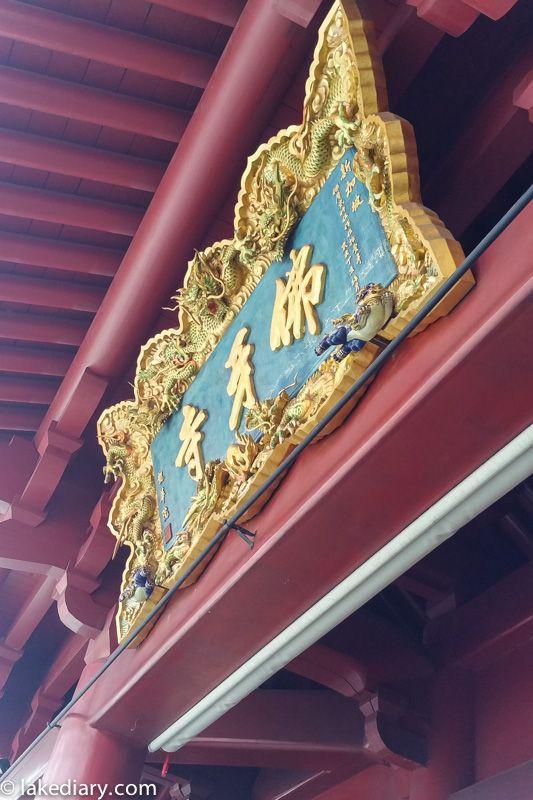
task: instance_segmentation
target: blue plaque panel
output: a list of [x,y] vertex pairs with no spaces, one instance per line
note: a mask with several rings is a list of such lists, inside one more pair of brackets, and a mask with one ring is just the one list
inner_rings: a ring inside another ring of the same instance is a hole
[[[367,188],[355,178],[350,166],[356,151],[350,150],[334,170],[291,235],[284,260],[271,265],[238,315],[227,328],[218,344],[183,397],[182,406],[191,405],[208,412],[202,427],[203,436],[202,447],[205,461],[224,458],[228,446],[235,441],[235,432],[228,427],[233,398],[226,392],[231,371],[225,367],[236,333],[246,325],[250,330],[247,341],[255,347],[252,359],[256,393],[259,401],[277,395],[284,388],[293,396],[321,363],[313,351],[320,337],[331,329],[333,318],[354,311],[357,280],[360,286],[373,282],[388,286],[396,277],[397,269],[378,215],[369,204]],[[316,307],[322,334],[313,336],[307,331],[303,338],[276,351],[270,348],[270,328],[276,293],[276,278],[284,278],[293,266],[289,256],[291,249],[300,249],[305,245],[313,245],[312,263],[326,265],[325,285],[322,302]],[[183,421],[183,411],[177,410],[166,422],[152,444],[151,450],[155,476],[164,473],[164,504],[158,491],[159,512],[165,505],[170,515],[161,521],[162,530],[172,531],[172,535],[164,537],[166,550],[172,546],[197,488],[186,467],[175,467],[176,457],[181,445],[179,434]],[[244,413],[239,429],[244,430]]]

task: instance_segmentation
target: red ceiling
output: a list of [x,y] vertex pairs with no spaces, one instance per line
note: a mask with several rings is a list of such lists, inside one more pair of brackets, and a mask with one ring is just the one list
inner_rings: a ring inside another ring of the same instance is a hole
[[[202,89],[146,73],[3,36],[8,28],[0,8],[0,98],[9,102],[0,102],[0,236],[0,429],[5,437],[16,431],[35,431],[57,385],[91,321],[154,192],[190,115],[201,97]],[[214,62],[222,52],[233,29],[228,26],[163,6],[167,4],[194,10],[197,3],[171,0],[162,5],[136,0],[46,0],[29,4],[67,14],[67,19],[90,20],[110,28],[140,34],[164,49],[167,42],[205,54]],[[36,237],[106,249],[45,253],[51,243],[28,239]],[[137,105],[112,127],[107,104],[115,108],[125,99],[136,98]],[[235,20],[241,1],[221,3],[211,16]],[[81,86],[114,94],[94,93],[77,105],[68,96],[69,91]],[[154,127],[149,114],[160,114],[165,123]],[[4,231],[19,235],[17,240],[5,238]],[[144,115],[150,135],[142,134]]]

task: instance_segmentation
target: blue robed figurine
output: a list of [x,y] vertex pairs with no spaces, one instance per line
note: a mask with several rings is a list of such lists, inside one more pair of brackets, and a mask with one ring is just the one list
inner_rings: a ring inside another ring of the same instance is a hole
[[146,601],[152,594],[154,587],[153,577],[149,569],[145,566],[140,566],[134,573],[130,582],[122,592],[119,599],[123,602],[125,601],[140,605]]
[[342,361],[349,353],[359,351],[381,331],[395,314],[394,294],[378,283],[369,283],[360,290],[356,299],[357,306],[354,313],[344,315],[332,321],[335,326],[334,331],[326,335],[315,348],[316,355],[321,356],[329,347],[338,346],[332,357],[338,362]]

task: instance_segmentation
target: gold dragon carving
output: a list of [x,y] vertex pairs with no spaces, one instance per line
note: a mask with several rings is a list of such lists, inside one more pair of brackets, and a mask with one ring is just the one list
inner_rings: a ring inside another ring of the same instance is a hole
[[[181,405],[181,398],[235,316],[247,300],[272,261],[282,259],[288,237],[332,171],[350,148],[357,148],[351,166],[356,177],[367,187],[370,205],[379,216],[397,266],[398,276],[389,288],[394,294],[397,314],[382,334],[391,339],[463,258],[461,249],[436,216],[421,205],[415,140],[410,125],[387,111],[385,83],[371,24],[362,19],[353,1],[336,0],[322,25],[306,85],[302,124],[285,129],[261,146],[248,161],[235,208],[234,238],[218,242],[192,257],[183,284],[173,299],[177,326],[154,337],[141,349],[134,385],[134,400],[123,402],[105,411],[98,421],[98,436],[106,458],[105,475],[123,479],[110,514],[110,527],[118,542],[128,545],[131,552],[124,575],[117,625],[121,637],[135,624],[199,553],[222,522],[248,497],[375,357],[376,347],[371,344],[338,365],[328,358],[292,400],[286,392],[264,401],[247,413],[246,434],[237,434],[224,459],[208,462],[184,522],[184,530],[171,550],[164,553],[150,450],[150,445],[165,420]],[[132,575],[141,568],[150,576],[156,591],[136,602],[131,590]],[[425,323],[447,312],[471,287],[467,277]]]

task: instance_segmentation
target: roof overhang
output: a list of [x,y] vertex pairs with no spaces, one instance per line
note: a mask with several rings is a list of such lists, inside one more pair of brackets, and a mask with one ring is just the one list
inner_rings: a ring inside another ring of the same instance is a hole
[[153,752],[162,749],[171,753],[182,747],[277,672],[400,576],[533,472],[533,426],[532,424],[446,494],[296,619],[284,630],[237,669],[149,744],[149,750]]

